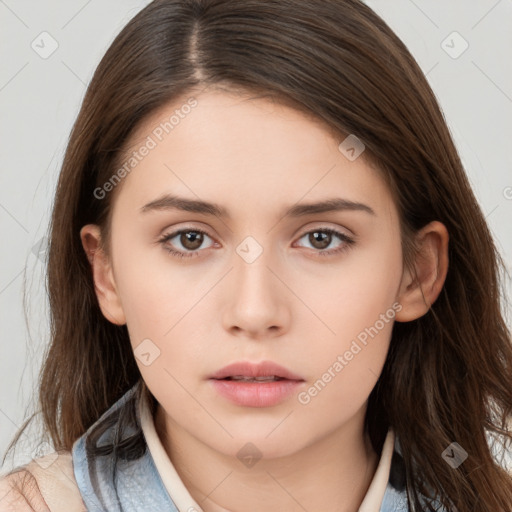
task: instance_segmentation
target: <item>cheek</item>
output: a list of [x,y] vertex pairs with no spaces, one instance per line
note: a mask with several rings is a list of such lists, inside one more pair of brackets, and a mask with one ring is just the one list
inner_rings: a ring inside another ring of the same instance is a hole
[[376,323],[380,318],[395,302],[400,283],[402,271],[402,264],[400,242],[395,240],[388,243],[369,246],[348,254],[345,260],[335,270],[330,273],[329,278],[311,299],[311,303],[316,303],[316,310],[331,332],[326,331],[327,337],[333,340],[333,348],[339,347],[363,331]]
[[317,404],[326,403],[330,400],[362,405],[378,378],[387,355],[395,315],[400,306],[396,301],[396,293],[398,289],[402,270],[400,246],[399,242],[359,251],[346,259],[339,271],[333,272],[327,286],[323,288],[323,293],[309,294],[310,304],[316,304],[316,310],[325,327],[319,324],[323,334],[318,340],[317,348],[306,355],[311,370],[309,380],[317,383],[311,391],[311,397],[318,395]]
[[[178,266],[163,249],[157,248],[130,251],[126,250],[130,243],[119,243],[115,264],[118,289],[126,318],[129,335],[135,358],[143,379],[147,382],[150,388],[179,391],[179,386],[175,387],[173,376],[180,382],[187,380],[189,371],[197,362],[204,358],[204,344],[198,343],[198,339],[207,340],[207,336],[200,337],[197,331],[201,329],[199,324],[204,322],[204,308],[209,291],[218,277],[214,276],[210,279],[202,273],[198,273],[192,266],[186,267]],[[190,385],[196,385],[195,381]]]
[[[307,380],[309,386],[297,396],[298,402],[306,407],[311,417],[314,409],[314,416],[321,417],[327,423],[343,421],[355,414],[363,406],[381,374],[388,352],[396,310],[400,306],[386,293],[376,294],[374,288],[369,288],[370,295],[352,295],[352,300],[346,302],[343,295],[336,305],[334,299],[330,304],[330,310],[326,309],[331,327],[336,334],[330,333],[318,340],[315,349],[304,355],[304,364],[308,371]],[[335,307],[344,302],[344,307],[340,309]]]
[[207,287],[203,279],[194,276],[192,266],[180,267],[172,257],[159,245],[145,245],[135,238],[131,239],[129,233],[123,233],[120,229],[114,255],[114,267],[116,271],[116,282],[130,333],[133,337],[132,342],[136,342],[141,337],[164,339],[173,328],[200,297],[206,293]]

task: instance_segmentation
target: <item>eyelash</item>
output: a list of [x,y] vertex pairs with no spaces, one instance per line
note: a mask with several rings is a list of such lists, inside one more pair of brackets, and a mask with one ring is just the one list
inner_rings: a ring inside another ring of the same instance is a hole
[[[345,234],[330,228],[325,228],[323,229],[314,229],[304,233],[299,238],[299,239],[309,234],[318,232],[337,236],[344,243],[339,248],[332,250],[317,250],[318,255],[324,257],[337,255],[349,249],[356,241]],[[211,238],[208,233],[200,229],[194,228],[185,228],[164,236],[157,241],[162,244],[165,250],[169,252],[173,257],[184,258],[189,258],[199,256],[200,250],[184,252],[178,251],[175,250],[166,245],[167,242],[178,235],[189,232],[199,233],[207,236]]]

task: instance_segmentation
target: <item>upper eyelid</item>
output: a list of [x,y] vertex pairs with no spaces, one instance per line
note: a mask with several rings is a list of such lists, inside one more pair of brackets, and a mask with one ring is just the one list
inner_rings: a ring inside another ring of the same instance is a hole
[[[337,231],[349,237],[356,237],[352,231],[345,227],[335,227],[324,224],[323,225],[310,227],[301,232],[300,237],[305,236],[304,235],[316,230],[321,231]],[[202,232],[209,236],[210,238],[215,239],[215,237],[210,234],[207,228],[189,226],[185,226],[185,227],[169,231],[168,233],[164,233],[161,237],[173,237],[183,232],[194,231]],[[348,233],[344,233],[343,231],[348,231]]]

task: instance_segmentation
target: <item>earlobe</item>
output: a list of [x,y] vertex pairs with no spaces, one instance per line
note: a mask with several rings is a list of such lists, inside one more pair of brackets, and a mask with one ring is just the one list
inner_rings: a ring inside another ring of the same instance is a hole
[[448,269],[448,251],[449,235],[447,229],[441,222],[433,221],[420,230],[416,236],[418,251],[415,257],[414,268],[404,270],[397,299],[403,308],[396,315],[396,321],[405,322],[412,321],[426,314],[439,295],[445,282]]
[[89,261],[91,267],[95,290],[101,310],[106,319],[117,325],[124,325],[126,322],[124,313],[116,286],[111,263],[101,246],[101,231],[98,225],[90,224],[82,227],[80,234],[82,245]]

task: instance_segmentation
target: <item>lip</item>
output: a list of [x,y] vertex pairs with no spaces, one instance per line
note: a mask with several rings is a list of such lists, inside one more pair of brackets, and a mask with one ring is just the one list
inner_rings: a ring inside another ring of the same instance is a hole
[[258,363],[253,363],[245,361],[233,363],[221,369],[209,377],[212,379],[220,379],[240,375],[249,377],[270,376],[275,376],[292,381],[304,381],[304,379],[280,365],[271,361],[265,361]]
[[[295,392],[305,382],[303,378],[275,363],[268,361],[259,363],[239,362],[228,365],[211,376],[209,380],[217,392],[225,398],[238,405],[248,407],[268,407],[276,405],[283,401]],[[223,380],[225,377],[239,376],[256,377],[273,376],[280,377],[281,380],[266,382],[248,382],[233,380]]]

